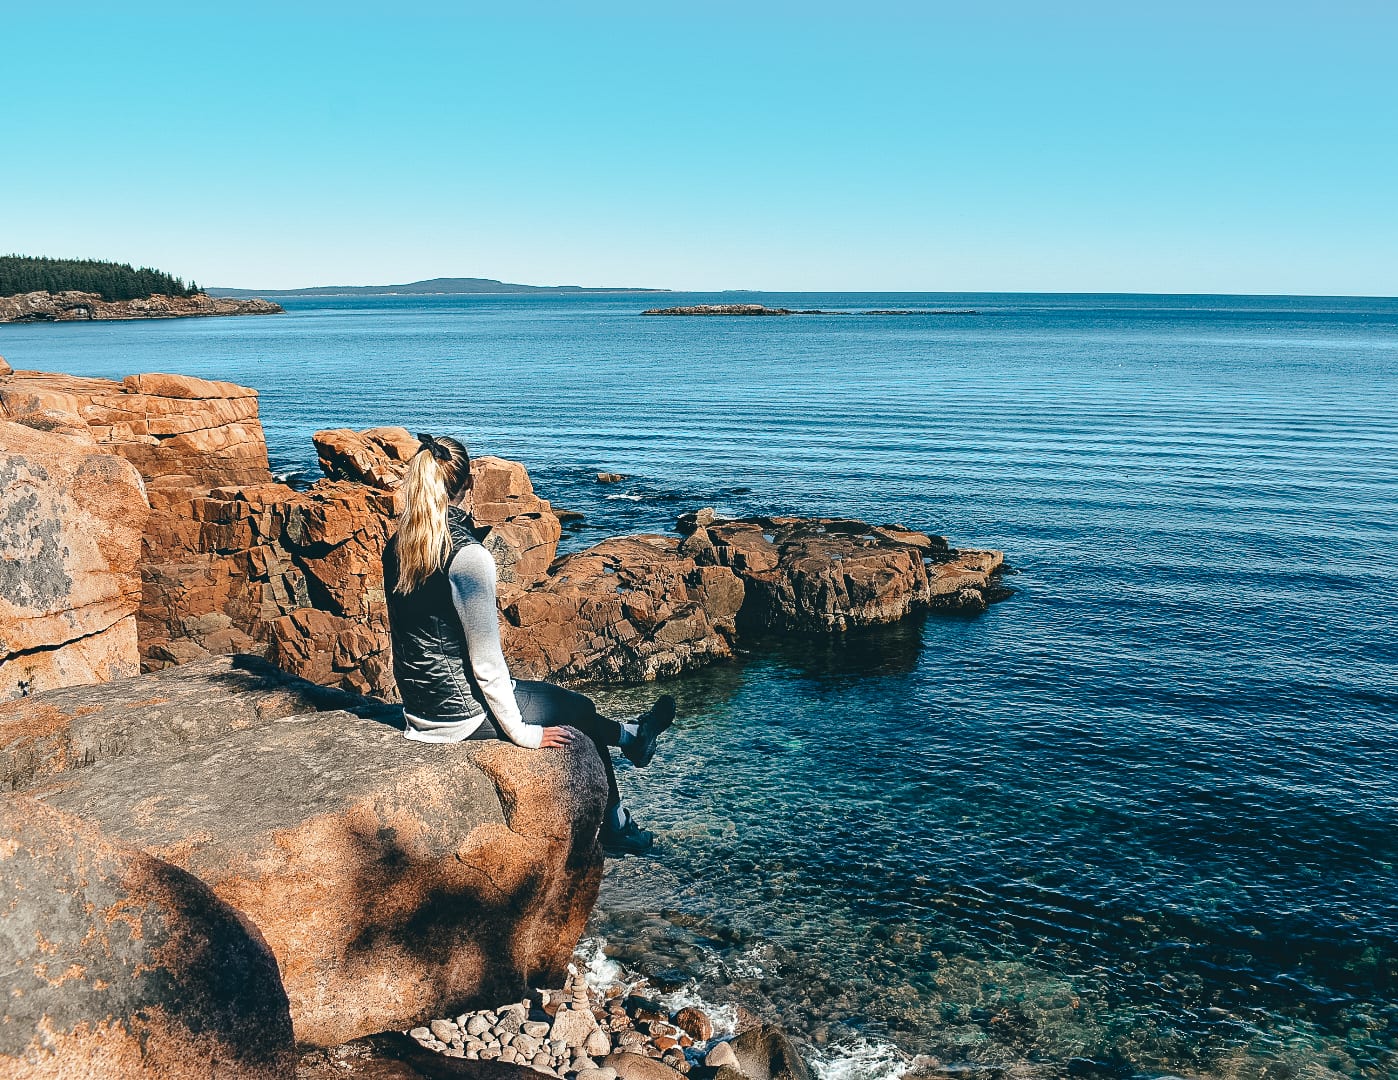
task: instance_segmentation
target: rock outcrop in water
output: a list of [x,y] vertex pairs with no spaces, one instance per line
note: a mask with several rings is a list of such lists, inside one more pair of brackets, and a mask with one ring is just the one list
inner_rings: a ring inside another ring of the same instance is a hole
[[750,303],[746,304],[712,304],[650,309],[643,311],[642,315],[653,316],[780,316],[803,315],[853,315],[878,316],[954,315],[974,315],[979,313],[974,310],[892,309],[867,310],[859,312],[816,309],[801,309],[771,308],[760,304]]
[[613,538],[558,560],[544,579],[507,600],[504,607],[504,642],[511,669],[526,677],[605,682],[651,680],[731,657],[737,614],[743,602],[743,584],[727,567],[701,566],[681,552],[677,538],[654,535]]
[[[20,371],[0,375],[0,408],[16,446],[45,438],[120,472],[128,461],[141,473],[148,510],[139,506],[128,468],[125,503],[116,483],[105,493],[114,536],[142,521],[139,605],[131,607],[131,536],[112,553],[112,596],[107,643],[85,628],[51,633],[40,618],[24,616],[33,633],[0,653],[0,689],[7,693],[131,672],[132,618],[141,664],[146,671],[234,652],[263,653],[288,671],[327,686],[395,701],[380,559],[392,526],[395,490],[418,443],[404,428],[328,429],[313,438],[327,478],[299,492],[271,479],[254,391],[236,385],[169,375],[132,375],[120,382]],[[521,676],[582,681],[649,680],[730,657],[739,629],[836,630],[895,620],[929,606],[977,611],[1002,595],[999,552],[952,551],[943,539],[902,528],[831,519],[775,518],[720,522],[708,510],[681,520],[685,540],[656,536],[618,537],[555,561],[560,522],[519,463],[483,456],[473,460],[475,520],[499,570],[502,637],[510,664]],[[70,661],[37,678],[34,657],[70,642]]]
[[[606,780],[591,744],[538,752],[503,743],[419,744],[403,739],[397,719],[378,705],[296,680],[254,657],[219,658],[98,687],[71,688],[0,704],[0,742],[8,783],[51,808],[79,817],[109,841],[139,848],[197,877],[259,928],[278,964],[299,1043],[326,1046],[524,994],[528,985],[560,980],[596,897],[602,861],[597,835],[606,795]],[[29,891],[7,912],[33,918]]]
[[217,298],[200,293],[187,297],[153,296],[143,299],[105,301],[98,294],[75,291],[53,293],[39,291],[0,298],[0,323],[145,319],[208,316],[251,315],[285,313],[280,305],[266,300]]
[[641,314],[650,316],[782,316],[806,313],[784,308],[770,308],[762,304],[751,303],[747,304],[712,304],[648,309]]
[[951,549],[945,539],[893,525],[872,527],[858,520],[782,517],[724,520],[705,510],[680,519],[679,529],[688,534],[678,550],[702,565],[729,567],[741,578],[746,592],[737,618],[742,627],[764,630],[828,631],[895,622],[922,608],[977,611],[1010,594],[999,582],[1004,557],[1000,551]]

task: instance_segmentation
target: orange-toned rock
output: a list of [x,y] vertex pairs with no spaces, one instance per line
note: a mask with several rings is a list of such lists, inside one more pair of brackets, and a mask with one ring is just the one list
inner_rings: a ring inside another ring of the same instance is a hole
[[[476,526],[488,532],[483,541],[496,560],[503,599],[543,578],[555,555],[562,527],[546,501],[536,496],[523,464],[491,456],[472,458],[473,493],[472,512]],[[359,482],[383,490],[396,490],[411,459],[421,446],[405,428],[383,427],[357,432],[347,428],[316,432],[313,437],[321,467],[329,479]]]
[[333,429],[316,432],[312,437],[323,473],[330,479],[355,481],[386,490],[397,487],[406,469],[407,458],[400,458],[393,452],[405,448],[399,439],[386,446],[375,437],[375,432],[395,431],[410,439],[405,429],[374,429],[363,433],[348,429]]
[[[526,750],[507,743],[418,744],[404,739],[399,726],[344,711],[310,711],[319,691],[278,674],[259,689],[255,660],[226,671],[211,668],[197,675],[177,670],[86,690],[102,713],[69,720],[68,765],[77,765],[76,747],[103,731],[131,733],[129,749],[69,768],[41,749],[32,756],[48,764],[27,793],[193,873],[259,927],[279,964],[299,1042],[322,1047],[521,997],[530,984],[558,985],[596,897],[602,863],[597,837],[607,790],[601,765],[591,744],[555,750]],[[72,713],[75,690],[20,701],[37,716]],[[122,720],[122,706],[140,713],[141,722]],[[156,706],[149,698],[179,699]]]
[[83,439],[0,420],[0,596],[0,698],[80,682],[97,682],[133,674],[139,670],[136,615],[141,590],[137,563],[143,526],[148,512],[141,478],[129,463]]
[[483,542],[497,562],[502,602],[518,590],[527,588],[543,579],[554,559],[561,534],[561,526],[549,503],[536,495],[526,469],[521,463],[492,456],[482,456],[472,460],[473,488],[472,494],[473,518],[478,527],[490,529]]
[[917,610],[935,607],[980,610],[1009,593],[997,583],[1004,557],[998,551],[951,550],[944,539],[895,526],[873,527],[857,520],[784,517],[722,520],[706,510],[680,521],[681,530],[689,532],[679,551],[702,564],[730,567],[742,578],[746,592],[739,620],[745,628],[829,631],[896,621]]
[[504,608],[504,648],[513,673],[522,677],[593,681],[646,681],[730,657],[736,615],[743,602],[743,583],[725,566],[701,566],[679,553],[676,538],[646,535],[611,539],[559,560],[546,580],[513,597]]
[[12,419],[58,417],[86,427],[94,439],[132,462],[148,482],[163,480],[167,486],[193,487],[266,482],[271,480],[264,437],[259,420],[256,391],[229,383],[162,374],[128,376],[121,382],[20,370],[0,380],[0,409]]
[[20,790],[51,776],[120,755],[148,756],[169,744],[188,744],[259,726],[285,716],[338,709],[391,723],[400,723],[401,710],[342,691],[310,683],[283,672],[260,657],[243,655],[206,658],[155,674],[139,675],[98,691],[90,686],[72,686],[0,703],[0,790]]
[[151,855],[113,840],[88,824],[28,798],[10,795],[0,800],[0,966],[4,971],[4,1022],[0,1024],[0,1073],[12,1080],[127,1080],[146,1076],[163,1080],[293,1080],[297,1069],[291,1019],[275,961],[257,929],[195,877]]

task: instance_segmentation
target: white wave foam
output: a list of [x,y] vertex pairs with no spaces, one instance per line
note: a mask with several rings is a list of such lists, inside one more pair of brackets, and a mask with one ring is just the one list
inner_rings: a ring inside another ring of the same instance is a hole
[[898,1080],[907,1072],[910,1059],[892,1044],[864,1040],[808,1051],[808,1059],[819,1080]]
[[599,937],[581,939],[574,954],[589,987],[602,993],[609,987],[623,982],[623,970],[620,964],[605,955],[605,939]]
[[622,493],[616,494],[609,494],[602,497],[606,500],[622,500],[635,502],[639,502],[643,500],[643,496],[638,494]]
[[[628,993],[645,983],[645,979],[605,955],[605,938],[596,937],[581,939],[574,955],[574,960],[591,988],[603,995],[609,987],[619,986]],[[672,1013],[686,1007],[696,1007],[708,1015],[714,1027],[714,1042],[729,1038],[736,1034],[738,1011],[736,1004],[712,1002],[704,998],[698,989],[697,981],[692,979],[683,986],[670,992],[661,992],[650,986],[644,988],[644,995],[656,1000]]]

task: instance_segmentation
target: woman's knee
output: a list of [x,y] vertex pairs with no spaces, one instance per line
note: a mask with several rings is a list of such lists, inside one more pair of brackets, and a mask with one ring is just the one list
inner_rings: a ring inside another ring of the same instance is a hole
[[516,687],[517,698],[528,697],[532,706],[531,710],[545,719],[531,722],[543,722],[545,726],[586,724],[596,717],[597,713],[594,702],[584,695],[549,682],[517,680]]

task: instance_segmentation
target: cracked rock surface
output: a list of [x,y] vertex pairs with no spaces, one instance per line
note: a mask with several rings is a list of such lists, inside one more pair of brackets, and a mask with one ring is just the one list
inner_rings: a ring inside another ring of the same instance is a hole
[[[25,754],[25,717],[67,717],[89,751],[35,753],[45,766],[11,780],[54,809],[78,815],[116,841],[135,846],[195,875],[258,926],[278,961],[299,1044],[330,1047],[370,1034],[520,995],[529,987],[561,978],[596,897],[603,861],[597,837],[607,786],[592,745],[539,751],[496,742],[426,745],[404,740],[397,719],[371,703],[351,712],[322,689],[259,666],[254,658],[234,658],[85,689],[86,707],[40,694],[8,704],[7,751],[13,760]],[[54,737],[58,722],[30,726]]]

